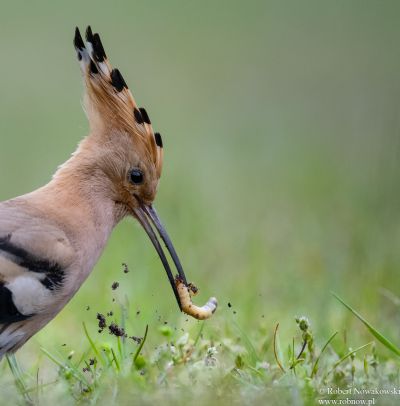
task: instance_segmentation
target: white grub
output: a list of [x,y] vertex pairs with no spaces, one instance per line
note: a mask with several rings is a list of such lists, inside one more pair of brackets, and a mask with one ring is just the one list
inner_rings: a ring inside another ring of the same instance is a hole
[[201,307],[195,305],[192,301],[191,297],[197,293],[197,288],[191,283],[187,285],[178,277],[176,277],[175,281],[178,293],[180,298],[182,310],[185,313],[199,320],[204,320],[209,318],[213,315],[217,308],[218,304],[216,297],[211,297],[205,305]]

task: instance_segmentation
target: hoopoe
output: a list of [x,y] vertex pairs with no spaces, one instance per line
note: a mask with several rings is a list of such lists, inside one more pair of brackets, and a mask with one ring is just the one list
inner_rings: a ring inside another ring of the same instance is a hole
[[[16,351],[31,337],[48,323],[70,300],[88,276],[99,258],[115,225],[129,214],[135,217],[146,231],[161,260],[181,311],[182,305],[179,290],[188,285],[177,253],[152,204],[155,198],[163,164],[163,142],[160,133],[154,132],[146,109],[138,107],[119,70],[111,68],[98,33],[93,34],[90,25],[86,31],[86,44],[82,39],[79,29],[75,31],[74,44],[81,69],[85,87],[84,104],[90,127],[90,134],[83,139],[69,160],[59,167],[48,184],[28,194],[0,203],[0,357],[6,353]],[[176,281],[160,242],[159,236],[164,243],[177,269],[178,275]],[[215,311],[216,303],[214,298],[205,307],[207,316]],[[185,308],[192,303],[185,298]]]

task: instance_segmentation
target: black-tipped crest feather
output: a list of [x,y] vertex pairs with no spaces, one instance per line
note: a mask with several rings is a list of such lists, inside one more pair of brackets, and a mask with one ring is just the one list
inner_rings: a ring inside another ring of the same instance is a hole
[[[87,26],[84,40],[78,28],[75,29],[74,43],[80,62],[80,66],[85,79],[86,91],[90,97],[86,98],[85,103],[90,103],[89,111],[97,110],[100,114],[89,116],[89,120],[105,120],[110,125],[115,126],[129,132],[136,142],[147,143],[146,149],[152,154],[159,176],[161,172],[163,157],[162,152],[163,142],[160,133],[154,133],[151,127],[151,121],[145,108],[138,107],[120,71],[112,68],[105,52],[100,36],[97,32],[93,33],[91,26]],[[139,124],[144,127],[138,128]]]
[[106,57],[106,56],[100,37],[98,33],[95,33],[93,36],[93,50],[94,56],[97,62],[103,62]]
[[144,122],[141,112],[136,108],[134,108],[134,115],[135,119],[138,124],[143,124]]
[[91,73],[96,74],[98,74],[98,69],[96,65],[93,61],[94,60],[90,60],[90,69]]
[[91,43],[93,43],[93,35],[92,30],[90,25],[89,25],[86,30],[86,40]]
[[78,27],[76,27],[75,32],[74,42],[74,46],[80,50],[83,50],[85,47],[84,43],[82,38]]
[[152,124],[151,123],[150,119],[145,108],[142,107],[140,108],[139,109],[143,118],[143,121],[148,124]]
[[163,143],[161,135],[159,132],[157,132],[154,134],[156,145],[159,146],[161,148],[163,148]]
[[116,89],[118,92],[122,91],[124,87],[127,88],[129,87],[127,85],[119,70],[115,68],[111,72],[111,76],[112,84]]

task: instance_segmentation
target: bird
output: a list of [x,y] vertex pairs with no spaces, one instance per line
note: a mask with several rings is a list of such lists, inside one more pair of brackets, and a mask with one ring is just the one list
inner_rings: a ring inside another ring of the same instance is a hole
[[76,150],[66,162],[59,166],[49,182],[38,189],[18,197],[0,202],[0,358],[6,354],[15,352],[58,314],[74,295],[91,272],[102,253],[114,227],[126,217],[132,216],[139,222],[149,237],[162,262],[180,309],[182,305],[173,274],[166,253],[166,248],[174,264],[180,281],[187,285],[187,280],[177,253],[153,205],[157,192],[163,164],[163,139],[159,132],[155,132],[146,109],[137,105],[120,71],[112,67],[106,54],[100,36],[88,26],[85,33],[85,42],[77,26],[73,42],[83,78],[84,88],[84,109],[89,122],[89,133],[80,142]]

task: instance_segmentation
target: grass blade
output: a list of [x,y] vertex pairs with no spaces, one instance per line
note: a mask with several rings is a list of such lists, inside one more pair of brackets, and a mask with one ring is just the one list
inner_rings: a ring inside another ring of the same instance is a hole
[[113,358],[114,363],[116,367],[116,369],[119,373],[121,370],[120,365],[113,348],[111,348],[111,351]]
[[314,364],[310,377],[312,378],[315,376],[320,359],[323,353],[330,343],[338,333],[337,330],[328,340],[325,344],[321,350],[321,351]]
[[342,300],[339,296],[332,292],[332,295],[349,310],[365,325],[372,335],[388,349],[395,354],[400,357],[400,351],[399,347],[398,347],[379,332],[355,310],[349,305]]
[[250,360],[251,364],[256,365],[256,363],[260,361],[260,359],[251,341],[248,336],[242,329],[239,325],[239,324],[234,321],[233,320],[233,325],[237,330],[238,331],[250,357]]
[[326,375],[327,376],[340,364],[349,357],[354,354],[368,346],[373,344],[374,343],[373,341],[359,347],[356,349],[349,352],[334,364],[332,368]]
[[14,354],[7,354],[6,357],[9,367],[14,377],[16,386],[18,390],[23,397],[25,401],[28,405],[34,405],[34,403],[28,392],[28,390],[24,380],[23,373],[16,359]]
[[83,321],[83,326],[86,338],[87,338],[93,351],[97,358],[97,360],[98,358],[104,367],[106,364],[102,356],[98,350],[94,342],[90,336],[85,323]]
[[384,288],[380,288],[380,293],[393,303],[396,306],[400,306],[400,298],[394,294],[394,293],[389,290]]
[[283,373],[287,373],[286,372],[281,363],[278,356],[277,351],[277,344],[276,340],[277,336],[277,332],[279,327],[279,323],[278,322],[275,328],[274,335],[274,346],[273,344],[274,351],[274,355],[277,363],[279,367],[282,371]]
[[140,344],[133,358],[132,368],[132,370],[135,365],[135,363],[142,349],[147,338],[148,330],[148,325],[146,325],[145,333],[143,339],[142,339]]
[[89,386],[89,384],[87,380],[83,374],[76,368],[71,364],[70,363],[61,361],[55,356],[45,349],[46,348],[40,347],[41,351],[53,362],[63,370],[67,370],[71,372],[72,376],[78,381],[88,386]]

